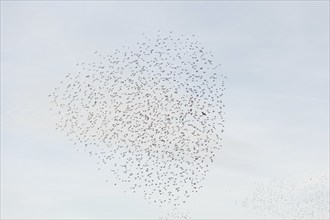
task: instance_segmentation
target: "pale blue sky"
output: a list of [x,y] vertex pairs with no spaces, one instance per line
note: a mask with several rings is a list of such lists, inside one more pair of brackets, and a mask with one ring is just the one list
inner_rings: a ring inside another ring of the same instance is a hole
[[121,46],[135,43],[143,32],[154,33],[158,30],[194,35],[215,55],[227,76],[225,100],[226,106],[226,127],[224,135],[224,146],[220,151],[205,183],[205,187],[189,201],[182,212],[190,212],[191,218],[259,218],[257,214],[234,203],[243,199],[260,184],[268,181],[288,178],[294,175],[302,177],[329,175],[329,2],[325,1],[271,1],[165,2],[90,2],[86,1],[54,2],[1,2],[1,218],[157,218],[163,216],[166,211],[148,204],[140,197],[123,193],[105,182],[106,174],[97,172],[96,163],[83,153],[78,153],[63,135],[55,131],[47,96],[62,78],[73,69],[76,62],[89,60],[95,50],[110,53]]

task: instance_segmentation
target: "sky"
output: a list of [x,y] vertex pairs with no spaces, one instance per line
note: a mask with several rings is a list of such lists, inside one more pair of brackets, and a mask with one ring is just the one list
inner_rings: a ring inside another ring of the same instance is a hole
[[[83,152],[77,152],[65,136],[55,130],[55,119],[49,110],[48,96],[69,71],[73,71],[76,63],[91,59],[95,50],[108,54],[124,45],[133,44],[140,39],[142,33],[154,34],[158,29],[164,32],[171,31],[179,34],[194,35],[211,51],[227,77],[224,101],[226,105],[225,126],[223,145],[211,167],[202,190],[191,198],[182,211],[189,213],[191,218],[262,218],[262,214],[243,207],[239,204],[261,185],[274,181],[289,181],[294,175],[298,178],[316,178],[324,176],[329,182],[329,1],[232,1],[163,1],[159,2],[73,1],[47,1],[43,2],[1,1],[1,218],[7,219],[18,218],[31,219],[44,218],[106,218],[110,219],[127,218],[133,219],[165,217],[167,211],[149,204],[140,197],[121,191],[120,187],[115,188],[105,182],[106,174],[98,172],[96,162]],[[277,217],[269,214],[268,218]]]

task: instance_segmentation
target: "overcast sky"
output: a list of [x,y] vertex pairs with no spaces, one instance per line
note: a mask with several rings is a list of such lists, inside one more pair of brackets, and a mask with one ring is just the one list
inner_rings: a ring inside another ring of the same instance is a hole
[[49,110],[48,94],[54,89],[67,73],[73,70],[76,63],[90,59],[95,50],[108,54],[121,46],[135,43],[143,32],[153,34],[158,30],[196,36],[222,65],[222,70],[227,76],[225,99],[226,119],[223,147],[218,154],[205,183],[205,187],[191,199],[183,209],[193,218],[260,218],[259,214],[237,204],[260,185],[273,180],[286,180],[294,176],[305,178],[329,175],[329,2],[325,1],[259,1],[157,2],[71,1],[27,2],[1,2],[1,218],[156,218],[164,216],[167,211],[150,205],[140,197],[125,193],[105,182],[106,174],[97,172],[96,162],[82,152],[75,152],[75,148],[59,133],[55,131],[54,120]]

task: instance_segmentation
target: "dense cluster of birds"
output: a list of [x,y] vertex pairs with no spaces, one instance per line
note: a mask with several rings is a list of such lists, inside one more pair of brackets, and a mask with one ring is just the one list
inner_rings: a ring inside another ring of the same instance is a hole
[[194,36],[175,35],[171,32],[165,33],[158,32],[154,35],[143,34],[143,40],[130,47],[125,46],[116,50],[111,54],[104,55],[95,50],[95,61],[77,63],[77,71],[67,74],[50,95],[52,108],[59,118],[56,128],[64,132],[73,143],[86,151],[92,156],[97,158],[99,164],[105,167],[116,181],[115,185],[122,183],[128,184],[132,193],[141,192],[146,199],[161,206],[166,203],[171,205],[175,209],[186,202],[189,197],[203,187],[202,183],[209,169],[209,165],[214,159],[216,153],[221,147],[221,135],[224,130],[224,105],[222,100],[225,76],[219,73],[219,65],[214,62],[212,53],[207,51]]
[[243,207],[254,210],[258,215],[262,215],[264,218],[301,219],[329,219],[330,215],[329,198],[329,175],[321,175],[305,178],[293,177],[289,179],[279,180],[275,180],[258,186],[255,191],[244,199],[241,203]]

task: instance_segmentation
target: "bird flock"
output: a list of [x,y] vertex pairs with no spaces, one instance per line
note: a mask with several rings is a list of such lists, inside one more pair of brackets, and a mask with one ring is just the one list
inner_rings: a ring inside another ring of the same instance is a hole
[[215,62],[212,54],[193,36],[178,35],[171,32],[165,33],[159,31],[152,35],[143,34],[140,42],[130,46],[124,46],[115,50],[110,54],[103,54],[98,51],[93,52],[94,60],[76,63],[76,71],[68,73],[50,95],[51,109],[56,115],[57,119],[56,129],[62,131],[73,144],[78,146],[78,150],[84,150],[92,157],[97,158],[99,166],[109,174],[109,183],[127,185],[129,190],[133,193],[141,193],[145,199],[160,206],[168,204],[175,210],[203,187],[203,181],[209,170],[209,166],[214,160],[217,151],[221,148],[222,134],[224,130],[224,105],[222,99],[225,88],[224,83],[226,77],[219,72],[220,65]]
[[307,177],[294,177],[282,180],[274,180],[264,184],[259,185],[255,190],[255,191],[245,198],[240,204],[245,208],[253,210],[259,215],[266,219],[266,218],[297,219],[329,219],[330,215],[329,198],[330,193],[329,190],[329,176],[328,175],[323,175]]

